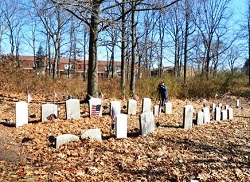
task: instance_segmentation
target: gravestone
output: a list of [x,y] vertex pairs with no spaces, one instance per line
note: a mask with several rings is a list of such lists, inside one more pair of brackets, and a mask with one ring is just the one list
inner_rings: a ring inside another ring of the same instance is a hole
[[137,101],[133,99],[129,99],[127,104],[128,106],[128,112],[127,110],[128,115],[136,115],[137,111]]
[[74,120],[80,119],[80,100],[78,99],[70,99],[66,101],[66,115],[67,119],[76,119]]
[[215,110],[215,121],[220,121],[221,119],[221,108],[220,107],[216,107]]
[[233,120],[233,109],[230,107],[228,110],[228,118],[229,120]]
[[91,98],[89,101],[89,115],[90,117],[95,116],[100,116],[98,117],[102,116],[102,108],[101,103],[102,105],[102,99],[96,98]]
[[101,131],[100,129],[90,129],[82,133],[81,138],[82,139],[93,139],[101,141],[102,140]]
[[223,109],[221,112],[221,119],[222,121],[227,120],[227,110]]
[[112,116],[113,115],[114,116],[120,114],[121,114],[121,102],[119,101],[111,101],[110,104],[110,115]]
[[240,108],[240,100],[238,98],[236,101],[236,108]]
[[155,126],[154,121],[154,117],[153,112],[143,112],[140,116],[140,130],[142,135],[144,136],[148,134],[149,133],[150,133],[154,132]]
[[202,110],[204,114],[204,121],[202,122],[206,123],[210,122],[210,112],[208,107],[204,107],[203,109],[202,107]]
[[214,102],[212,105],[212,112],[215,112],[216,104]]
[[127,138],[127,115],[125,114],[119,114],[115,116],[115,132],[116,138]]
[[16,112],[15,110],[16,118],[16,127],[19,127],[25,125],[23,124],[28,124],[28,103],[23,101],[19,101],[21,102],[16,102]]
[[167,102],[166,104],[165,102],[165,114],[172,114],[172,103],[171,102]]
[[229,105],[225,105],[224,108],[226,110],[230,109],[229,108]]
[[223,107],[222,103],[219,103],[218,106],[219,107],[222,109],[222,105]]
[[193,122],[193,115],[194,109],[192,105],[186,105],[184,106],[183,117],[183,125],[184,129],[187,129],[192,128]]
[[74,141],[79,141],[80,138],[78,136],[71,134],[63,134],[61,135],[60,135],[56,137],[50,136],[49,139],[50,143],[54,144],[55,149],[56,148],[59,148],[60,146],[68,143]]
[[54,114],[57,118],[58,112],[57,114],[58,110],[57,105],[53,104],[42,104],[42,122],[47,121],[49,116],[52,114]]
[[149,98],[143,98],[142,107],[142,112],[151,112],[151,99]]
[[196,124],[199,125],[203,124],[204,118],[204,113],[201,111],[199,111],[196,116]]
[[159,116],[161,112],[161,110],[160,105],[155,105],[154,108],[153,112],[154,116]]

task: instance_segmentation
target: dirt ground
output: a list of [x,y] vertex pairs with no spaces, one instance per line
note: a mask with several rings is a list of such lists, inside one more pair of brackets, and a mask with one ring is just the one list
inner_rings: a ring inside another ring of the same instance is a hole
[[[15,128],[15,102],[25,99],[25,96],[12,96],[2,94],[0,106],[0,181],[188,181],[195,179],[202,181],[250,181],[250,112],[248,100],[241,98],[242,108],[235,108],[236,97],[229,97],[225,99],[209,100],[205,103],[207,107],[214,103],[230,104],[233,109],[235,119],[218,122],[214,121],[188,129],[182,129],[183,110],[184,104],[193,104],[196,112],[202,108],[203,100],[170,100],[173,104],[173,114],[169,115],[162,114],[155,118],[156,128],[154,132],[146,136],[140,135],[139,116],[141,112],[141,101],[138,102],[137,116],[128,116],[128,138],[122,139],[116,139],[114,133],[110,131],[111,120],[108,109],[104,110],[102,117],[88,117],[88,107],[85,103],[81,105],[81,120],[66,120],[65,107],[65,101],[57,101],[59,113],[59,118],[54,121],[40,122],[41,104],[52,101],[36,97],[29,105],[29,124]],[[56,136],[69,133],[80,136],[82,132],[91,128],[101,128],[103,141],[82,140],[64,145],[55,150],[47,140],[50,135]],[[122,112],[126,113],[126,101],[122,101]],[[103,105],[109,106],[110,99],[105,99]],[[154,100],[153,105],[158,103]]]

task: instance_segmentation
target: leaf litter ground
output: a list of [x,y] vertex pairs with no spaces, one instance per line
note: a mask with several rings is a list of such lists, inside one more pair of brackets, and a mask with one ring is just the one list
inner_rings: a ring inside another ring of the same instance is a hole
[[[111,125],[111,120],[108,110],[104,111],[102,117],[88,117],[88,106],[85,104],[81,105],[81,113],[82,119],[78,120],[66,120],[65,105],[63,101],[57,102],[59,109],[59,118],[54,121],[40,122],[41,103],[46,103],[46,99],[40,99],[38,103],[34,101],[29,104],[29,124],[15,128],[14,112],[14,105],[20,96],[9,98],[3,96],[0,107],[0,180],[3,181],[189,181],[194,178],[203,181],[250,181],[250,114],[249,105],[246,101],[242,101],[244,105],[243,109],[238,109],[234,107],[234,119],[230,121],[224,121],[218,122],[212,121],[206,124],[187,129],[182,129],[183,107],[186,103],[194,105],[196,112],[201,109],[202,103],[200,100],[195,101],[185,100],[170,100],[173,104],[173,115],[168,115],[162,114],[154,119],[158,126],[154,132],[146,136],[141,136],[139,132],[139,116],[141,109],[141,102],[138,103],[138,114],[135,116],[128,116],[128,138],[124,139],[116,139],[113,132],[110,131]],[[55,150],[48,141],[49,134],[55,136],[68,133],[80,136],[83,131],[92,128],[100,128],[102,132],[103,138],[102,142],[91,140],[81,140],[78,142],[72,142]],[[219,102],[216,100],[208,100],[207,105]],[[233,108],[235,99],[233,96],[230,100]],[[108,105],[110,100],[105,99],[104,104]],[[126,105],[126,101],[122,101],[122,106]],[[7,123],[8,119],[13,119],[11,123]],[[123,108],[123,112],[126,112],[126,108]]]

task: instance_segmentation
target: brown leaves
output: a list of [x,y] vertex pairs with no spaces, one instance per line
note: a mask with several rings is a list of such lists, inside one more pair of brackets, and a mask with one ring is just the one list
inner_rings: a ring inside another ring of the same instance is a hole
[[[111,122],[111,117],[107,114],[101,117],[88,117],[88,108],[84,105],[81,107],[82,119],[78,120],[65,120],[65,106],[60,105],[59,118],[53,121],[41,122],[37,122],[40,118],[40,105],[36,103],[30,103],[29,108],[34,117],[29,118],[30,123],[19,128],[0,125],[0,147],[1,157],[4,153],[5,158],[1,158],[0,165],[0,180],[16,181],[19,179],[25,179],[33,181],[72,181],[76,180],[83,181],[134,181],[138,180],[145,181],[188,181],[192,178],[197,178],[201,181],[217,181],[221,180],[228,181],[250,181],[249,164],[249,158],[250,149],[249,142],[250,138],[249,133],[249,122],[248,118],[236,118],[232,121],[217,122],[213,121],[207,124],[199,126],[195,126],[188,130],[182,129],[182,113],[185,102],[180,100],[172,100],[174,108],[172,115],[163,115],[155,118],[155,122],[161,123],[154,133],[142,137],[139,132],[139,115],[128,117],[128,138],[124,139],[116,139],[114,135],[110,134]],[[83,131],[93,128],[100,128],[103,136],[103,142],[92,140],[81,140],[77,142],[71,142],[56,149],[51,147],[48,138],[51,135],[55,136],[68,133],[80,136]],[[11,108],[14,104],[10,102],[5,102],[2,110],[4,114],[0,117],[13,117],[13,113],[9,113],[7,108]],[[196,110],[200,109],[199,103],[194,102]],[[237,110],[235,110],[235,116],[239,115]],[[6,160],[13,157],[13,161]]]

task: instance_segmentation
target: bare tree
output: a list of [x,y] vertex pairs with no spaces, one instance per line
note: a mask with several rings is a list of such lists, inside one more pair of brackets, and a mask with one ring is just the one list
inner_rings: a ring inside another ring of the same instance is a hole
[[195,12],[193,16],[195,22],[203,41],[204,55],[204,68],[206,77],[209,78],[211,59],[212,61],[212,44],[214,40],[216,32],[223,30],[222,33],[223,35],[226,28],[226,24],[229,17],[227,16],[226,11],[227,6],[230,0],[223,0],[219,1],[215,0],[199,0],[199,3],[196,3],[197,7]]

